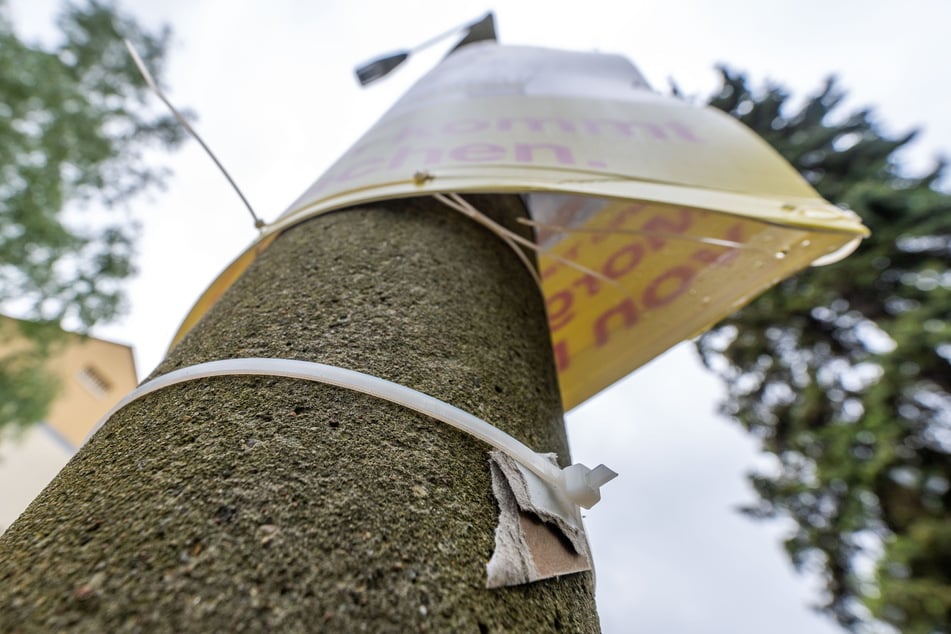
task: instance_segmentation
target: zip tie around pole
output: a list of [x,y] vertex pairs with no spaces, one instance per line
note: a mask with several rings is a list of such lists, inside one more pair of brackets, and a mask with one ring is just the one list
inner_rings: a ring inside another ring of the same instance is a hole
[[462,410],[428,395],[396,383],[356,371],[314,362],[269,358],[236,358],[202,363],[173,371],[142,384],[119,401],[94,427],[85,440],[91,438],[111,416],[135,400],[166,387],[206,377],[243,375],[288,377],[323,383],[363,393],[398,404],[450,425],[475,437],[508,455],[531,471],[552,488],[563,493],[573,503],[589,509],[600,500],[600,487],[618,475],[603,464],[593,469],[578,463],[561,469],[527,446],[494,426]]

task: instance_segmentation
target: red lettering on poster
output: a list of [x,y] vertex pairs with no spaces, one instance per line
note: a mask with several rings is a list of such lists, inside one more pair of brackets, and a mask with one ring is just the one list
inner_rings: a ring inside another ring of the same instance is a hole
[[465,162],[481,162],[498,161],[504,158],[506,150],[503,146],[485,143],[474,143],[453,148],[449,153],[450,159]]
[[570,147],[562,145],[545,143],[537,144],[516,143],[514,148],[515,160],[518,162],[523,162],[532,163],[536,162],[535,154],[537,150],[550,151],[559,164],[572,165],[576,163]]
[[603,266],[602,271],[606,276],[612,279],[618,279],[628,274],[636,268],[641,261],[645,251],[643,245],[638,242],[632,242],[625,245],[610,255]]
[[[632,299],[626,298],[620,303],[604,312],[595,320],[594,327],[595,344],[600,347],[608,343],[612,331],[629,328],[637,322],[638,318],[638,311]],[[617,322],[620,318],[620,323],[618,327],[612,327],[612,322]]]
[[572,283],[572,288],[576,288],[580,287],[586,290],[588,297],[594,296],[596,294],[600,291],[600,281],[595,277],[591,275],[586,275],[580,278],[579,278]]
[[556,367],[559,372],[565,371],[570,366],[570,359],[567,341],[564,340],[553,343],[553,350]]
[[[627,219],[640,213],[648,205],[641,203],[635,203],[622,208],[619,212],[615,214],[605,228],[609,230],[618,228],[624,225]],[[607,231],[601,233],[593,234],[591,241],[592,244],[596,244],[613,235]]]
[[546,303],[548,311],[550,329],[553,333],[568,324],[574,318],[574,313],[572,310],[574,296],[570,290],[563,290],[554,294],[547,298]]
[[643,297],[645,308],[656,308],[671,302],[688,289],[696,273],[691,267],[683,265],[673,267],[656,278],[646,287]]
[[[642,228],[645,232],[652,232],[656,234],[680,234],[686,232],[693,222],[693,217],[691,211],[687,208],[679,208],[670,213],[661,215],[655,215],[644,224]],[[668,238],[662,235],[648,235],[648,243],[653,250],[657,250],[664,246]]]

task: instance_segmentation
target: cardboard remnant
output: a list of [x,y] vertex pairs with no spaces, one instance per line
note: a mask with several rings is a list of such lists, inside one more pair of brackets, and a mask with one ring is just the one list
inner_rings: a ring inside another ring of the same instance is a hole
[[[492,451],[489,456],[493,490],[500,508],[499,520],[495,536],[495,551],[486,566],[488,588],[517,585],[592,569],[591,556],[578,507],[557,491],[552,489],[533,473],[502,452]],[[555,455],[551,453],[548,457],[554,464]]]

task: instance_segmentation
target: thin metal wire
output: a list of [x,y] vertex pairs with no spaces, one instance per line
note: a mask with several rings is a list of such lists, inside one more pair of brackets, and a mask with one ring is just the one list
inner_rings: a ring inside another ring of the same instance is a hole
[[248,210],[252,217],[256,229],[260,230],[264,228],[266,223],[258,217],[251,205],[231,176],[209,147],[170,101],[166,98],[130,41],[125,38],[124,43],[138,69],[148,85],[168,108],[183,127],[200,145],[213,161],[220,171],[228,181]]
[[409,49],[408,50],[409,53],[414,53],[429,47],[450,36],[473,26],[485,18],[481,17],[475,20],[470,20],[464,23],[460,24]]

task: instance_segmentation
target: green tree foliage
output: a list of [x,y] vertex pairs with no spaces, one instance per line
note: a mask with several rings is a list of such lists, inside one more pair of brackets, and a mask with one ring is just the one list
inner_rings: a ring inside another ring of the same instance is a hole
[[0,430],[5,423],[21,429],[27,425],[42,420],[56,395],[59,387],[58,381],[48,373],[45,362],[51,348],[60,342],[62,331],[51,323],[12,320],[0,317],[0,345],[5,345],[0,357]]
[[754,92],[744,76],[721,68],[723,84],[709,104],[735,116],[770,142],[825,198],[856,211],[873,233],[854,254],[836,265],[810,269],[781,284],[700,338],[698,347],[705,362],[725,379],[729,396],[721,408],[760,439],[773,464],[751,476],[760,500],[746,511],[757,517],[790,516],[797,525],[785,545],[796,567],[818,570],[825,582],[824,607],[845,627],[860,630],[877,618],[909,633],[950,632],[951,628],[951,330],[951,196],[938,187],[943,163],[924,177],[911,177],[901,169],[898,152],[914,138],[914,133],[894,137],[883,131],[869,110],[842,113],[843,92],[832,78],[801,105],[794,104],[785,90],[775,84]]
[[[22,40],[11,23],[4,1],[0,0],[0,311],[43,324],[64,324],[83,330],[117,315],[122,306],[122,281],[133,272],[135,226],[122,211],[130,197],[162,182],[166,172],[149,164],[147,150],[175,146],[182,140],[182,132],[170,116],[158,116],[146,106],[147,88],[124,47],[123,38],[131,40],[156,76],[160,78],[170,34],[167,28],[150,33],[108,1],[94,0],[66,6],[57,19],[59,41],[47,44]],[[52,384],[42,378],[41,359],[50,344],[49,328],[21,328],[18,337],[37,344],[0,357],[0,425],[35,423],[50,399]]]

